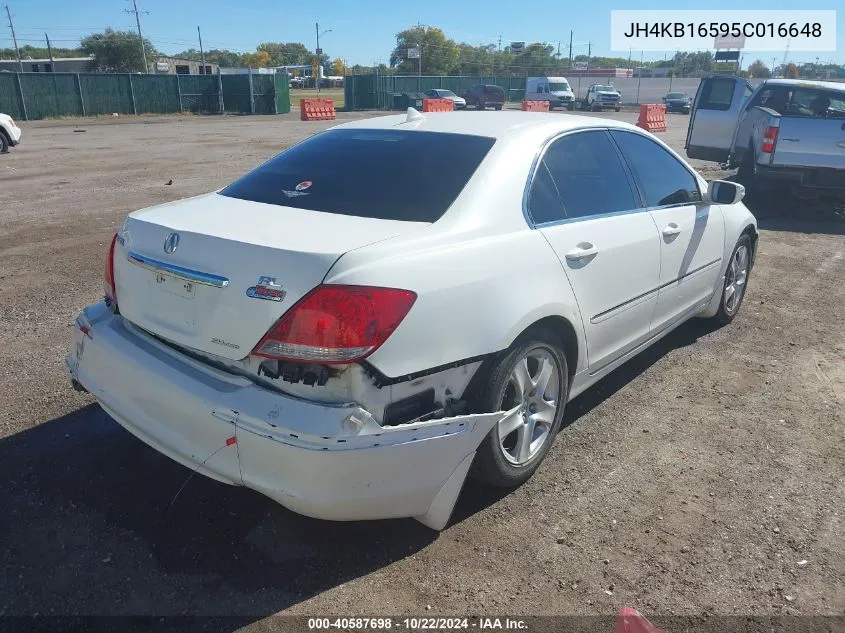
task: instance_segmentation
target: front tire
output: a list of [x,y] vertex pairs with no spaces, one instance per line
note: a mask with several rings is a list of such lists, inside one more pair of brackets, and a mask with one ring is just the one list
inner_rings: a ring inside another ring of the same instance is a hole
[[9,143],[8,139],[7,139],[4,131],[0,130],[0,154],[8,153]]
[[573,111],[575,106],[575,105],[573,102],[569,102],[567,105],[567,110],[569,111]]
[[515,343],[507,353],[498,360],[478,392],[477,411],[514,411],[511,415],[504,417],[490,432],[480,445],[473,465],[473,475],[477,480],[500,488],[515,488],[529,479],[546,456],[561,425],[569,388],[568,367],[562,343],[554,332],[545,328],[538,328]]
[[730,323],[738,313],[745,295],[751,265],[752,249],[751,237],[744,233],[739,239],[732,253],[726,272],[719,309],[714,318],[723,325]]

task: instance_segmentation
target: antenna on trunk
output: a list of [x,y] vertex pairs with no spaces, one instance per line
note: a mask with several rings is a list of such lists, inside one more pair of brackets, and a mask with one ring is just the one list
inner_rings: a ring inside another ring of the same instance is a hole
[[414,122],[424,120],[427,118],[424,115],[414,108],[410,106],[407,111],[407,117],[405,122]]

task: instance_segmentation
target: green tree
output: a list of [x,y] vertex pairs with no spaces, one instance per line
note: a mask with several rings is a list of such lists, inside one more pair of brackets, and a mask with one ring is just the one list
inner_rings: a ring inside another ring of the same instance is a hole
[[343,59],[338,58],[334,60],[331,64],[330,71],[330,75],[335,76],[342,76],[346,74],[346,69],[345,64]]
[[[105,72],[123,73],[130,72],[148,72],[149,68],[144,68],[143,56],[141,46],[141,42],[137,34],[131,31],[117,31],[107,27],[104,32],[91,34],[80,41],[80,48],[84,55],[92,56],[89,69]],[[144,38],[143,45],[148,65],[154,62],[154,58],[157,53],[150,41]]]
[[757,59],[749,66],[748,71],[752,78],[767,78],[771,77],[771,73],[769,69],[761,59]]
[[256,51],[262,51],[269,54],[272,66],[299,65],[310,64],[313,57],[314,53],[306,48],[303,44],[294,42],[280,43],[267,42],[259,44]]
[[[19,47],[21,58],[25,61],[28,59],[49,59],[49,50],[45,47],[27,45]],[[86,56],[80,48],[64,48],[52,47],[53,58],[81,57]],[[15,48],[0,48],[0,59],[16,59]]]
[[797,79],[799,76],[799,72],[797,66],[793,63],[787,63],[783,70],[783,77],[790,79]]
[[396,35],[396,46],[390,56],[390,65],[400,72],[407,73],[417,72],[419,59],[408,59],[408,50],[421,45],[422,74],[431,75],[439,75],[448,74],[456,68],[460,53],[457,43],[453,40],[447,38],[441,29],[433,27],[416,27],[402,31]]
[[[204,51],[204,56],[206,63],[215,64],[221,67],[228,68],[244,67],[242,56],[240,53],[228,50],[214,49]],[[203,56],[198,49],[191,48],[175,55],[177,57],[198,61],[201,61]]]

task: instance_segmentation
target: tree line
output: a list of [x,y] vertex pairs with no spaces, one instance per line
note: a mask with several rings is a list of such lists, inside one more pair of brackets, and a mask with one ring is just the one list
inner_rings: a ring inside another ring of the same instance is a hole
[[[520,51],[495,43],[479,45],[463,43],[447,37],[441,28],[426,26],[407,28],[396,34],[396,42],[389,56],[389,62],[370,66],[355,65],[347,70],[343,58],[332,59],[323,53],[318,60],[327,75],[376,72],[384,73],[438,75],[494,75],[515,76],[564,74],[576,64],[586,64],[590,68],[649,68],[662,69],[677,77],[695,77],[710,72],[733,70],[733,64],[718,64],[710,51],[677,52],[670,58],[642,63],[630,57],[601,57],[574,53],[570,59],[567,41],[526,43]],[[105,72],[144,72],[144,65],[141,42],[136,32],[108,29],[82,38],[77,48],[52,48],[54,58],[71,57],[91,57],[90,70]],[[259,44],[253,52],[241,52],[224,49],[199,50],[191,48],[169,56],[200,61],[203,56],[206,62],[224,67],[272,67],[298,65],[311,65],[316,56],[315,52],[299,42],[266,42]],[[758,58],[739,74],[754,77],[779,76],[809,78],[833,76],[845,78],[845,66],[834,64],[785,64],[772,69]],[[19,49],[22,58],[48,58],[48,48],[25,45]],[[143,50],[149,67],[159,52],[147,38],[143,39]],[[15,49],[3,48],[0,52],[0,59],[15,59]],[[419,56],[410,54],[411,50],[419,52]]]

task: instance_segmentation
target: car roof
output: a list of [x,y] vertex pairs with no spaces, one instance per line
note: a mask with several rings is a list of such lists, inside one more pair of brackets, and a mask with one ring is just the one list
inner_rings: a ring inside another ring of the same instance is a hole
[[766,86],[773,85],[780,85],[794,87],[819,88],[840,91],[845,91],[845,83],[828,81],[796,79],[769,79],[764,82]]
[[540,136],[549,136],[570,130],[584,128],[597,128],[640,129],[630,124],[610,119],[568,114],[553,114],[541,112],[504,111],[487,112],[481,111],[457,114],[451,113],[424,113],[420,118],[409,120],[407,113],[369,118],[346,123],[336,126],[332,129],[391,129],[410,130],[483,136],[501,139],[528,132],[535,132]]

